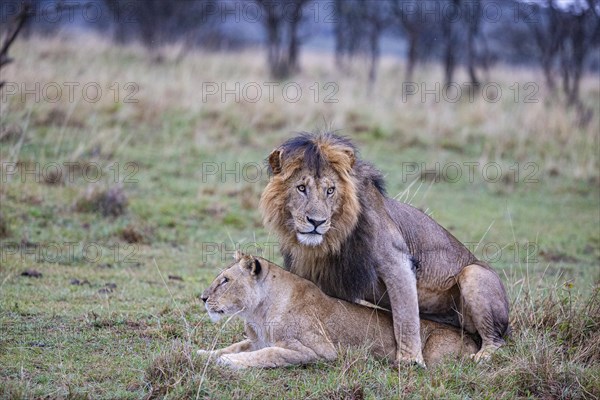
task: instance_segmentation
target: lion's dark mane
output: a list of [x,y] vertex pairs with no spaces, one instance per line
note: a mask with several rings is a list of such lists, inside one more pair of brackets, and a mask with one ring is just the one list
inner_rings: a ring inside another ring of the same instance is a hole
[[[375,269],[376,261],[373,253],[373,249],[365,244],[370,242],[374,234],[374,227],[364,211],[369,208],[373,199],[369,198],[375,195],[385,197],[385,185],[383,177],[380,171],[370,164],[357,158],[353,167],[352,175],[355,179],[360,208],[358,222],[337,253],[327,253],[314,256],[313,261],[316,265],[310,266],[319,272],[312,275],[313,280],[326,294],[349,301],[353,301],[363,298],[374,286],[377,282],[377,275]],[[280,148],[286,157],[302,156],[304,167],[312,171],[317,177],[321,175],[321,170],[328,164],[328,160],[316,142],[314,134],[301,134],[283,143]],[[295,263],[293,252],[283,247],[282,251],[285,268],[303,277],[311,278],[306,272],[307,265],[300,265],[304,260],[299,263]],[[357,156],[356,149],[349,139],[330,134],[328,138],[331,142],[341,144],[352,149]]]

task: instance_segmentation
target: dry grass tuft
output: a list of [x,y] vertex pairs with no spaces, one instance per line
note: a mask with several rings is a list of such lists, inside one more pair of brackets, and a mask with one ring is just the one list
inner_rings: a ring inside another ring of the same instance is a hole
[[128,243],[133,244],[149,244],[151,241],[151,233],[149,229],[133,224],[129,224],[121,230],[120,234],[120,238]]
[[5,125],[3,124],[0,128],[0,143],[4,142],[8,142],[15,141],[19,139],[23,133],[23,130],[19,126],[15,125]]
[[43,181],[45,184],[53,186],[54,185],[64,185],[65,182],[64,177],[61,171],[60,170],[52,169],[53,170],[49,170],[46,174],[43,174]]
[[123,215],[126,211],[128,204],[128,200],[126,194],[121,186],[116,186],[106,189],[102,189],[97,186],[89,186],[76,202],[75,206],[75,210],[79,212],[98,212],[107,217],[117,217]]
[[326,392],[323,397],[324,399],[339,400],[363,400],[365,397],[363,389],[358,383],[353,386],[347,386],[341,387],[335,390]]
[[488,380],[493,387],[514,388],[518,396],[542,398],[597,398],[600,394],[600,379],[597,374],[600,370],[600,287],[596,287],[587,301],[576,301],[570,287],[556,287],[539,292],[525,291],[520,301],[514,303],[511,312],[513,333],[507,347],[495,354],[492,366],[486,368],[479,374],[479,378]]
[[191,357],[192,348],[188,345],[179,341],[174,341],[170,349],[159,354],[148,367],[145,372],[145,379],[149,384],[151,388],[149,398],[159,398],[167,394],[170,389],[189,380],[194,371],[194,364]]
[[562,287],[556,286],[542,295],[534,295],[527,293],[522,300],[513,305],[511,313],[513,317],[512,325],[515,333],[526,333],[530,330],[537,332],[542,337],[551,340],[560,345],[560,353],[568,357],[571,361],[581,363],[589,366],[600,363],[600,286],[595,287],[592,294],[587,300],[577,299],[568,283]]
[[[195,357],[195,350],[191,344],[176,339],[168,348],[155,357],[145,371],[144,381],[149,390],[147,399],[178,398],[201,398],[211,398],[215,396],[207,395],[205,387],[209,381],[223,383],[229,382],[235,379],[236,373],[230,370],[216,366],[201,357]],[[242,396],[232,396],[236,398],[245,398]]]
[[0,210],[0,239],[6,238],[10,236],[10,230],[8,221],[2,212]]

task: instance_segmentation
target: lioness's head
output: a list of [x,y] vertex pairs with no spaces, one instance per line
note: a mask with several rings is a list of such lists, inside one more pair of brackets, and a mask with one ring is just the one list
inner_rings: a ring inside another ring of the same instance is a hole
[[254,310],[264,296],[262,285],[262,278],[266,275],[268,267],[268,262],[264,259],[236,252],[235,258],[235,262],[229,266],[219,274],[207,289],[201,294],[201,298],[204,303],[210,317],[212,321],[218,321],[222,317],[237,314],[243,317],[245,313],[252,314]]
[[355,149],[349,140],[332,134],[303,134],[287,141],[271,153],[268,158],[269,168],[272,176],[262,195],[260,204],[265,224],[277,232],[283,245],[298,245],[312,247],[324,246],[325,250],[336,250],[355,227],[360,209],[353,169],[355,161]]

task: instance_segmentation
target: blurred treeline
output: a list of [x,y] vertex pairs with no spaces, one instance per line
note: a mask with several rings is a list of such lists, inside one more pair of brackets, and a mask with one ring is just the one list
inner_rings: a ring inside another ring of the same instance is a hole
[[443,67],[445,84],[453,82],[459,69],[466,71],[470,83],[476,87],[485,81],[492,79],[490,69],[498,63],[534,66],[543,71],[546,83],[551,90],[560,89],[570,105],[579,103],[579,80],[586,71],[600,72],[600,0],[549,0],[527,1],[504,0],[196,0],[0,0],[0,20],[4,31],[8,31],[23,10],[27,9],[28,20],[22,30],[24,36],[36,32],[46,35],[60,32],[90,30],[112,37],[116,43],[140,42],[151,49],[175,42],[184,44],[181,56],[194,47],[212,50],[234,50],[254,46],[265,46],[270,74],[277,79],[289,78],[301,69],[301,50],[308,47],[328,50],[335,53],[336,66],[342,71],[359,56],[369,61],[368,76],[370,83],[376,79],[379,59],[383,54],[396,54],[405,59],[406,67],[400,79],[411,81],[416,66],[425,62],[440,63]]

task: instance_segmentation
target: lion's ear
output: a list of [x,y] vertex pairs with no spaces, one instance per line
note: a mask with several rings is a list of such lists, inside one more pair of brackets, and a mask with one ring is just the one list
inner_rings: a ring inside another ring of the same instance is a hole
[[349,158],[349,162],[350,168],[353,168],[354,165],[356,160],[355,153],[353,149],[348,149],[344,150],[344,152],[348,157]]
[[274,176],[275,175],[279,174],[282,170],[282,154],[281,150],[277,149],[274,149],[270,154],[268,158],[268,162],[272,172]]

